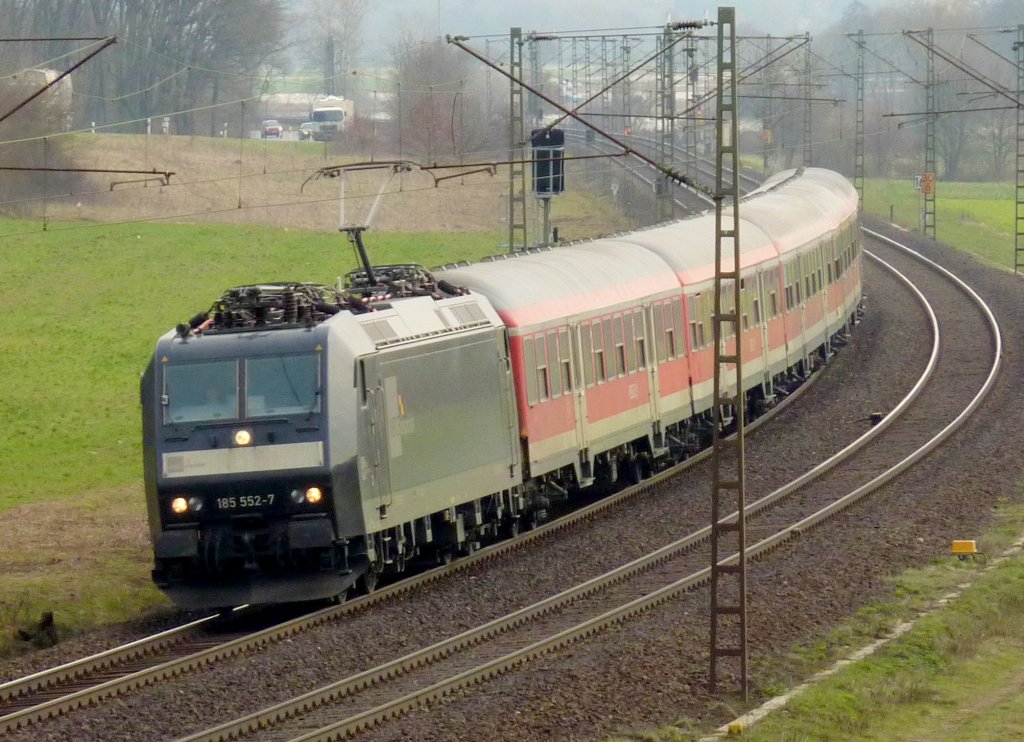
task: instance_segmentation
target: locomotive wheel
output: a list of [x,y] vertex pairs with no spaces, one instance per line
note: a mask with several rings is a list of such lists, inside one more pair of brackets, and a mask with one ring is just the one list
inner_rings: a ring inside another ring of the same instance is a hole
[[357,590],[360,595],[370,595],[375,591],[378,582],[379,574],[375,567],[371,566],[357,579]]
[[508,520],[505,525],[504,530],[505,536],[509,538],[514,538],[519,535],[520,529],[520,519],[516,517]]
[[623,460],[620,464],[620,471],[628,483],[633,484],[638,484],[646,478],[647,474],[645,462],[641,456],[631,456],[627,459]]

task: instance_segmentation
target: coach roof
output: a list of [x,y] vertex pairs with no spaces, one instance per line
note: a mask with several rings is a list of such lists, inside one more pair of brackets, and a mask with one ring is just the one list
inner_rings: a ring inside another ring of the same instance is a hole
[[648,250],[613,237],[573,246],[559,247],[544,252],[436,272],[437,277],[485,295],[509,326],[520,326],[625,306],[664,292],[678,292],[679,284],[670,267],[660,258]]

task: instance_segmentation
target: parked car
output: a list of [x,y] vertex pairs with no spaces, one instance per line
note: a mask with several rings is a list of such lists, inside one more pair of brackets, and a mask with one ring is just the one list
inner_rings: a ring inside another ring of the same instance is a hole
[[300,125],[298,131],[300,140],[310,140],[314,138],[314,134],[318,131],[319,127],[318,123],[310,121],[311,122],[305,122]]
[[283,126],[276,120],[264,120],[262,123],[262,138],[281,138],[283,135]]

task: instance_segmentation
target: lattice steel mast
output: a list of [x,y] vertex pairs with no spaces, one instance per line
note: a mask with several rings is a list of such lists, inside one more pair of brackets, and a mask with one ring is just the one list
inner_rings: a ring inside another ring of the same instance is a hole
[[1014,265],[1015,273],[1024,273],[1024,103],[1021,99],[1024,95],[1024,24],[1019,24],[1017,31],[1017,40],[1013,46],[1016,51],[1017,73],[1016,93],[1018,97],[1017,110],[1016,141],[1015,236],[1015,252]]
[[[717,128],[715,207],[716,223],[713,334],[714,341],[712,521],[710,689],[715,693],[719,676],[719,661],[724,658],[739,658],[743,698],[748,694],[747,653],[746,561],[744,427],[745,409],[742,380],[742,345],[739,341],[742,282],[740,276],[738,107],[736,53],[735,8],[720,6],[718,15]],[[731,407],[736,434],[726,438],[723,429],[723,411]],[[721,560],[722,550],[735,544],[736,559]],[[723,503],[728,508],[736,507],[736,519],[722,520]],[[732,344],[732,353],[726,351],[730,337]]]
[[[675,105],[673,31],[667,27],[664,32],[658,39],[658,55],[656,67],[655,122],[657,129],[657,161],[670,168],[674,157],[674,137]],[[673,182],[667,174],[656,180],[657,210],[658,221],[664,221],[672,218],[674,209]]]
[[858,194],[859,208],[863,210],[864,198],[864,104],[865,82],[864,57],[864,37],[863,30],[858,30],[854,42],[857,47],[856,96],[856,122],[855,145],[854,185]]
[[923,224],[923,233],[935,239],[936,235],[936,200],[935,196],[936,184],[936,112],[936,78],[934,58],[933,28],[926,30],[927,46],[926,122],[925,135],[925,167],[922,179],[922,190],[924,197]]
[[524,120],[524,108],[523,87],[517,82],[523,79],[523,45],[521,27],[512,27],[510,34],[510,46],[509,139],[508,247],[510,253],[525,249],[529,246],[527,237],[526,192],[525,164],[526,156],[526,140]]

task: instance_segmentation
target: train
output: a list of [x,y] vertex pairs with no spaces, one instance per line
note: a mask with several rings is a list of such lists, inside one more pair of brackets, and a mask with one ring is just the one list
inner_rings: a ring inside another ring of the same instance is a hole
[[[442,563],[543,521],[555,505],[619,481],[635,482],[701,449],[712,437],[715,215],[709,212],[627,233],[429,270],[414,264],[363,267],[349,274],[344,287],[276,281],[229,289],[212,306],[161,336],[141,381],[145,489],[154,560],[152,579],[179,607],[192,609],[333,599],[374,590],[380,579],[419,564]],[[723,348],[742,342],[744,402],[752,416],[770,408],[844,343],[859,316],[862,292],[857,193],[843,175],[812,167],[778,173],[740,202],[741,289],[723,297],[723,306],[739,306],[739,329],[720,338]]]

